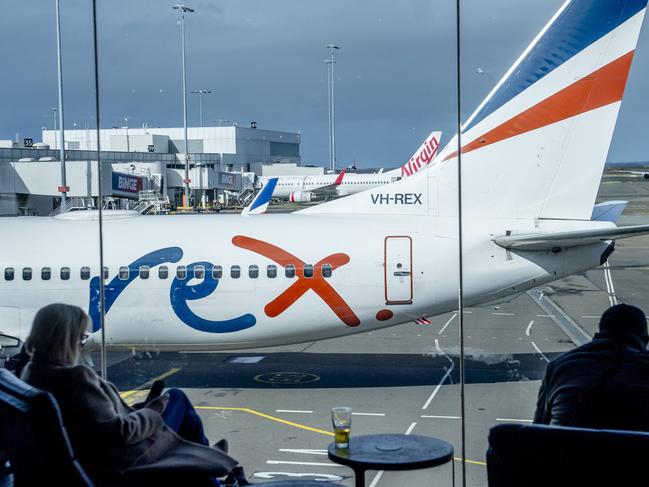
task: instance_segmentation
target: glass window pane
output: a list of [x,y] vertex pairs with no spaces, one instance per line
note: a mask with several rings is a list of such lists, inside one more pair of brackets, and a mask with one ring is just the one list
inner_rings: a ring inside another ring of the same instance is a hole
[[120,280],[127,280],[129,279],[130,271],[128,266],[120,266],[118,276]]
[[214,265],[212,269],[212,275],[213,279],[221,279],[222,277],[222,266],[218,265]]
[[6,267],[4,272],[5,280],[10,281],[11,281],[15,278],[14,277],[15,272],[13,267]]
[[304,277],[307,278],[312,278],[313,276],[313,265],[309,264],[305,264],[303,268]]
[[82,266],[80,270],[80,278],[83,280],[87,280],[90,278],[90,274],[91,272],[89,267],[87,266]]
[[252,278],[258,278],[259,274],[259,267],[256,265],[250,265],[249,268],[249,277]]
[[240,277],[241,273],[241,271],[240,266],[236,265],[232,265],[234,266],[231,266],[231,271],[230,273],[232,278],[236,279]]
[[61,267],[60,272],[60,276],[61,280],[69,280],[70,278],[71,272],[69,267]]
[[50,280],[51,278],[51,268],[49,267],[43,267],[41,270],[41,279],[44,280]]
[[140,266],[139,271],[139,275],[140,279],[148,279],[150,274],[150,270],[149,266]]
[[32,276],[32,268],[30,267],[24,267],[22,273],[23,280],[31,280]]
[[105,266],[104,265],[103,271],[103,275],[104,279],[108,279],[109,277],[109,268]]
[[295,276],[295,266],[292,264],[290,264],[285,267],[285,277],[290,278],[294,278]]
[[194,277],[197,279],[204,279],[205,275],[205,267],[202,265],[198,265],[194,267]]
[[169,270],[167,266],[161,265],[158,270],[158,275],[159,279],[167,279],[169,274]]
[[181,280],[185,280],[187,277],[187,271],[186,266],[178,266],[176,270],[176,275],[177,279]]
[[267,277],[270,278],[276,278],[277,276],[277,266],[275,265],[268,265],[267,268]]
[[323,277],[327,278],[331,277],[332,273],[332,266],[329,264],[323,264],[321,269],[322,275]]

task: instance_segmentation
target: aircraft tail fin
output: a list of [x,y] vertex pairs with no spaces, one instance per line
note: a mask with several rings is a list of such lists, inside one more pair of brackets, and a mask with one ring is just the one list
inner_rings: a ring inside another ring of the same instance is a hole
[[279,178],[275,177],[268,180],[266,184],[262,188],[255,196],[251,202],[244,208],[241,214],[243,216],[255,215],[265,213],[268,207]]
[[[461,133],[463,214],[469,217],[486,218],[590,220],[596,196],[647,6],[647,0],[566,0],[462,127]],[[458,214],[458,139],[456,135],[425,170],[389,185],[362,192],[339,201],[306,210],[313,213],[343,213],[424,214],[454,217]]]

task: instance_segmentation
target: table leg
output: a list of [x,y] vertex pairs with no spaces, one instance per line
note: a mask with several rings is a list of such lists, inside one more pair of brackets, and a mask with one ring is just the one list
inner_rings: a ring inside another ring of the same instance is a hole
[[364,476],[365,470],[361,469],[355,470],[357,469],[354,469],[355,477],[355,487],[365,487],[365,481]]

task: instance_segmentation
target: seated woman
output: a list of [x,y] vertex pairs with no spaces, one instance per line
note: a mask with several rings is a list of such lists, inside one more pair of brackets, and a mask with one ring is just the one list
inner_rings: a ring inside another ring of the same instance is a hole
[[[137,409],[133,408],[124,403],[114,385],[101,379],[91,368],[78,364],[81,348],[87,337],[88,317],[81,308],[63,304],[50,304],[37,312],[25,348],[31,359],[22,372],[22,379],[35,387],[51,392],[59,404],[68,433],[78,459],[91,475],[102,477],[118,476],[132,468],[152,465],[164,459],[166,464],[173,463],[216,477],[223,476],[237,465],[237,461],[227,455],[221,447],[208,447],[201,421],[183,392],[175,388]],[[223,447],[226,442],[218,442]]]

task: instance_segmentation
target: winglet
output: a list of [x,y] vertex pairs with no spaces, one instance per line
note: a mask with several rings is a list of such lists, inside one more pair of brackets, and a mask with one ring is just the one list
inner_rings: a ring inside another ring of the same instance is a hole
[[261,190],[255,196],[248,206],[244,208],[241,214],[243,216],[255,215],[265,213],[267,209],[274,191],[279,178],[275,177],[268,180]]
[[337,186],[341,184],[345,174],[346,168],[344,168],[340,173],[336,179],[334,183],[335,186]]
[[609,201],[601,203],[595,205],[591,217],[591,221],[607,221],[616,223],[629,202],[627,201]]

